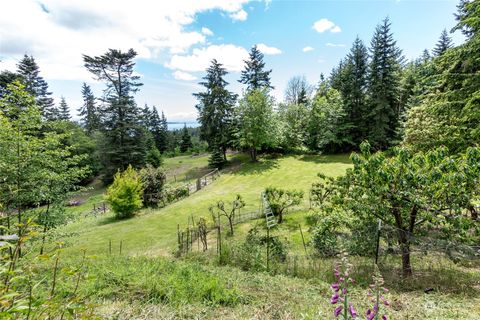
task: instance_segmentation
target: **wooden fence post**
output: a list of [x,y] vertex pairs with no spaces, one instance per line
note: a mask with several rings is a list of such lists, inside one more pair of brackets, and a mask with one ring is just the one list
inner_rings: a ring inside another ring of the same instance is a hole
[[269,271],[269,243],[270,237],[269,233],[269,229],[267,226],[267,240],[266,257],[266,267],[268,273]]
[[121,255],[122,254],[122,250],[123,240],[120,241],[119,254]]
[[109,241],[109,254],[113,253],[111,252],[112,250],[112,242],[110,238]]
[[375,260],[375,264],[378,264],[379,249],[380,241],[380,236],[381,224],[382,226],[380,218],[378,221],[377,231],[376,240],[376,247]]
[[306,245],[302,229],[300,223],[297,225],[299,225],[300,233],[301,233],[302,241],[304,249],[306,256],[308,256],[307,251]]

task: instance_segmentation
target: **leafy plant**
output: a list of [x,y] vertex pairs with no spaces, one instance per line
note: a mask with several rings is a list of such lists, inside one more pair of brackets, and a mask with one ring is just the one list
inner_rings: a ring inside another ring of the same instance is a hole
[[139,173],[143,188],[143,205],[147,207],[157,207],[161,201],[165,191],[166,178],[166,174],[163,168],[158,167],[156,168],[150,165],[145,166],[147,167],[141,169]]
[[139,210],[142,206],[142,202],[143,186],[138,173],[129,165],[125,171],[115,174],[113,183],[107,190],[106,200],[110,205],[117,219],[129,218],[133,216],[135,212]]
[[274,187],[268,187],[265,191],[266,196],[273,214],[278,217],[278,223],[283,223],[283,215],[287,209],[293,206],[300,204],[303,197],[303,191],[295,190],[286,190]]

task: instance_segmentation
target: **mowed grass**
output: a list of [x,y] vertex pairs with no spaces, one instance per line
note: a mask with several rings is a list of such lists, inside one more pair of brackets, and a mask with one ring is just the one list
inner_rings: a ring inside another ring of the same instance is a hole
[[[246,202],[245,212],[259,210],[261,192],[268,186],[274,186],[290,189],[299,189],[305,191],[304,207],[308,206],[308,191],[320,172],[332,176],[342,175],[350,165],[349,155],[291,156],[275,158],[263,158],[257,163],[250,163],[244,155],[234,156],[232,166],[228,169],[212,184],[184,199],[158,210],[145,209],[136,217],[128,220],[116,221],[109,215],[96,218],[90,217],[58,229],[56,239],[65,242],[66,254],[80,254],[82,249],[86,249],[91,254],[104,254],[109,252],[111,242],[113,252],[119,252],[122,242],[122,253],[130,255],[145,255],[150,256],[169,255],[175,250],[177,238],[177,226],[183,227],[187,225],[189,217],[205,217],[210,219],[208,207],[219,200],[232,201],[236,194],[240,194]],[[200,165],[201,161],[199,157],[191,162]],[[165,166],[172,166],[175,160],[170,160]]]

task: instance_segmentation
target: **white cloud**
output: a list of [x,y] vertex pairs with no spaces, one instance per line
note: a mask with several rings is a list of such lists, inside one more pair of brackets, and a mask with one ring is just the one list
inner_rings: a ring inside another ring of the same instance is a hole
[[198,79],[193,75],[189,73],[176,70],[178,71],[173,72],[172,74],[176,80],[191,81]]
[[248,53],[245,48],[229,44],[223,44],[219,45],[211,45],[207,47],[194,49],[191,55],[173,55],[169,62],[165,66],[171,69],[176,69],[188,72],[194,72],[205,71],[210,64],[212,59],[217,59],[218,62],[222,63],[227,70],[230,71],[238,72],[242,70],[244,65],[244,60],[248,59]]
[[325,18],[323,18],[315,22],[312,28],[318,32],[321,33],[328,31],[335,33],[341,32],[341,28],[338,26],[333,22]]
[[240,21],[245,21],[247,19],[248,15],[246,11],[242,9],[241,9],[236,12],[234,12],[229,15],[233,20]]
[[2,65],[15,65],[24,53],[33,55],[40,66],[43,76],[47,79],[64,79],[87,80],[91,78],[83,66],[82,54],[97,55],[104,53],[109,47],[125,50],[132,48],[137,51],[139,58],[160,61],[172,54],[186,53],[192,46],[204,44],[209,31],[187,31],[187,27],[193,23],[198,13],[215,10],[234,15],[233,19],[247,19],[242,7],[251,0],[218,0],[200,1],[196,0],[164,1],[137,0],[134,4],[126,0],[43,0],[41,4],[36,0],[25,0],[23,1],[5,1],[0,12],[0,57]]
[[329,30],[333,33],[337,33],[341,32],[341,30],[340,26],[337,25],[335,26],[331,29]]
[[326,46],[329,47],[344,47],[347,45],[343,44],[338,44],[330,43],[326,43]]
[[256,45],[259,51],[266,55],[277,55],[282,53],[283,52],[279,49],[275,47],[268,46],[265,44],[261,43]]
[[302,51],[305,52],[309,52],[314,50],[314,48],[310,46],[307,46],[303,48]]
[[203,32],[201,33],[207,36],[212,36],[214,34],[210,29],[206,27],[202,27],[201,31]]

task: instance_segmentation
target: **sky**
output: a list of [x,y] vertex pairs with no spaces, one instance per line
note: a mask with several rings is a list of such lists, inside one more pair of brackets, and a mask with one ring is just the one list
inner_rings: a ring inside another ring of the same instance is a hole
[[[83,65],[82,55],[100,55],[110,48],[125,50],[132,48],[138,53],[135,69],[144,85],[136,95],[137,104],[142,107],[147,104],[163,111],[169,121],[191,122],[196,120],[195,98],[191,94],[203,90],[199,83],[213,57],[223,64],[229,72],[227,79],[231,91],[241,94],[244,86],[237,82],[250,48],[255,44],[264,54],[265,67],[273,70],[271,76],[274,89],[272,93],[278,102],[282,100],[285,87],[291,77],[304,75],[311,84],[317,84],[321,73],[328,75],[333,67],[347,54],[354,39],[359,36],[368,47],[376,26],[386,17],[390,18],[395,39],[407,59],[416,59],[424,49],[432,50],[443,28],[450,30],[455,24],[456,0],[378,0],[374,1],[314,0],[305,1],[287,0],[169,0],[163,1],[139,0],[3,0],[0,12],[0,70],[15,70],[18,62],[24,54],[32,55],[36,60],[43,76],[48,82],[56,102],[63,96],[70,107],[72,116],[77,119],[77,109],[82,105],[81,88],[83,81],[91,85],[95,95],[100,96],[105,85],[93,79]],[[465,40],[458,32],[451,35],[457,46]]]

